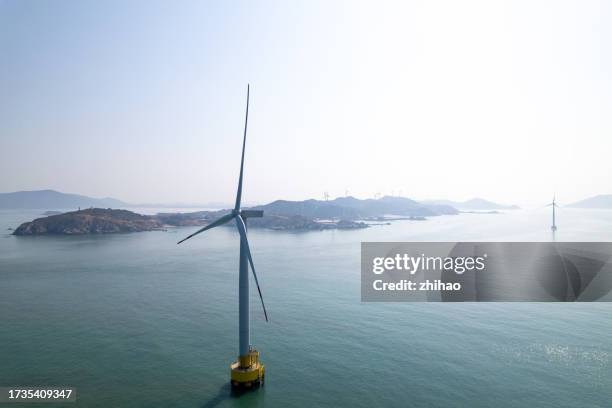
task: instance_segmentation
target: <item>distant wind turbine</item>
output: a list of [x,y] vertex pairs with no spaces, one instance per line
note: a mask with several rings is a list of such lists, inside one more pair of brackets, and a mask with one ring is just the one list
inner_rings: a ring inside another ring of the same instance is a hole
[[560,207],[556,204],[556,199],[554,194],[552,203],[548,204],[547,207],[549,206],[552,207],[552,224],[551,229],[554,233],[557,230],[555,212],[555,208],[556,208]]
[[266,321],[268,321],[267,313],[252,258],[247,236],[247,218],[262,217],[264,212],[260,210],[241,210],[245,150],[248,118],[249,96],[250,87],[247,85],[247,100],[241,162],[235,205],[230,213],[223,216],[178,242],[179,244],[202,232],[219,226],[234,220],[240,236],[239,281],[239,359],[231,364],[231,382],[233,386],[244,386],[249,387],[263,383],[264,375],[264,367],[259,360],[259,352],[250,345],[249,279],[248,275],[249,263],[256,284]]

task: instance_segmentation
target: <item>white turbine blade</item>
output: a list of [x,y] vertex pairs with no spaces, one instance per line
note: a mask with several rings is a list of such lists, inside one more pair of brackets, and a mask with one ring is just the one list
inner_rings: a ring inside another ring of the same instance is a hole
[[264,314],[266,321],[268,321],[267,313],[258,280],[255,270],[254,265],[251,254],[246,232],[246,228],[244,222],[240,216],[236,216],[236,224],[240,235],[245,244],[246,251],[248,259],[254,278],[257,288],[261,302]]
[[223,216],[209,224],[192,234],[178,242],[177,244],[180,244],[190,238],[200,233],[226,223],[236,216],[232,213]]
[[240,209],[241,201],[242,190],[243,176],[243,172],[245,152],[246,139],[248,119],[249,95],[250,86],[247,84],[247,98],[246,111],[244,131],[242,152],[241,161],[239,180],[236,198],[235,206],[234,208],[236,211]]

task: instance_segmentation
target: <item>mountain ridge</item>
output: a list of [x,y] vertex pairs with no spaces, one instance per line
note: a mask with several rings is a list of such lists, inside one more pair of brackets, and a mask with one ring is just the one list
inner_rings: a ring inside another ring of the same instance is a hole
[[353,219],[363,219],[388,215],[403,216],[426,216],[453,215],[458,213],[457,209],[447,205],[439,204],[425,204],[403,197],[385,196],[379,199],[358,199],[354,197],[348,196],[337,198],[333,200],[318,200],[312,199],[301,201],[277,200],[267,204],[251,207],[255,210],[262,210],[266,213],[285,216],[296,215],[321,219],[330,218]]
[[21,191],[5,193],[0,193],[0,209],[40,209],[53,210],[58,209],[98,207],[106,208],[115,207],[125,207],[130,205],[120,200],[108,197],[104,198],[94,198],[82,195],[59,192],[55,190],[48,189],[46,190],[41,190]]
[[598,195],[581,200],[571,204],[567,205],[567,207],[574,208],[582,208],[605,209],[612,209],[612,194],[605,194],[603,195]]
[[[350,196],[336,198],[332,200],[318,200],[314,199],[300,200],[276,200],[266,204],[250,206],[254,209],[261,209],[274,215],[289,216],[297,215],[321,219],[329,218],[344,219],[369,218],[383,215],[412,216],[424,217],[429,216],[457,214],[461,210],[484,210],[517,209],[517,206],[500,204],[480,198],[476,198],[461,202],[446,200],[432,200],[418,201],[403,197],[391,196],[386,196],[376,199],[371,198],[361,199]],[[123,208],[146,207],[182,207],[177,204],[171,206],[159,204],[153,205],[128,203],[111,197],[95,198],[77,194],[64,193],[51,189],[41,190],[21,191],[5,193],[0,193],[0,209],[32,209],[61,210],[93,207],[98,208]],[[188,207],[208,207],[193,204]]]

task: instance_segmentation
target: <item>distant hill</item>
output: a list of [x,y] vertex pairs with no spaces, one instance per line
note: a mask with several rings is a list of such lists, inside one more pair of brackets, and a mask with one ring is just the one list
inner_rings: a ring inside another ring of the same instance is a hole
[[597,196],[591,197],[577,202],[572,204],[568,205],[568,207],[579,208],[593,208],[608,209],[612,209],[612,195],[599,195]]
[[488,210],[508,210],[519,209],[520,207],[513,205],[508,205],[500,204],[493,202],[480,198],[475,198],[470,200],[459,202],[448,200],[431,200],[423,201],[423,203],[432,205],[433,204],[446,205],[451,206],[458,209],[463,211],[472,210],[479,210],[483,211]]
[[91,207],[110,208],[125,207],[129,205],[119,200],[111,198],[93,198],[85,196],[73,194],[67,194],[52,190],[39,190],[37,191],[23,191],[8,193],[0,193],[0,209],[42,209],[49,210],[87,208]]
[[407,198],[386,196],[379,199],[358,199],[354,197],[342,197],[327,201],[316,200],[294,201],[278,200],[268,204],[254,207],[252,209],[261,209],[267,214],[287,216],[299,215],[305,217],[320,219],[363,219],[388,215],[405,216],[432,216],[458,213],[457,209],[445,204],[423,204]]

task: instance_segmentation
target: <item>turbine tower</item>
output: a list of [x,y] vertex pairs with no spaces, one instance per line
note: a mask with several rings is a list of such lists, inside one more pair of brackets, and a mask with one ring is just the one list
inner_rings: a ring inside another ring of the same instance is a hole
[[230,213],[223,216],[178,242],[179,244],[200,233],[234,220],[240,236],[239,277],[239,355],[237,360],[230,365],[232,386],[242,386],[249,387],[262,384],[264,377],[264,367],[259,360],[259,352],[250,345],[250,339],[249,282],[249,264],[251,269],[261,302],[266,321],[268,321],[267,313],[253,262],[247,237],[247,218],[263,217],[263,210],[241,210],[241,204],[245,150],[248,119],[249,95],[249,86],[247,86],[247,98],[244,130],[241,163],[235,205]]
[[556,208],[560,207],[556,204],[556,199],[555,195],[553,195],[553,199],[552,203],[546,205],[552,207],[552,223],[551,228],[553,235],[553,241],[555,237],[555,233],[557,229],[556,223],[556,219],[555,208]]

